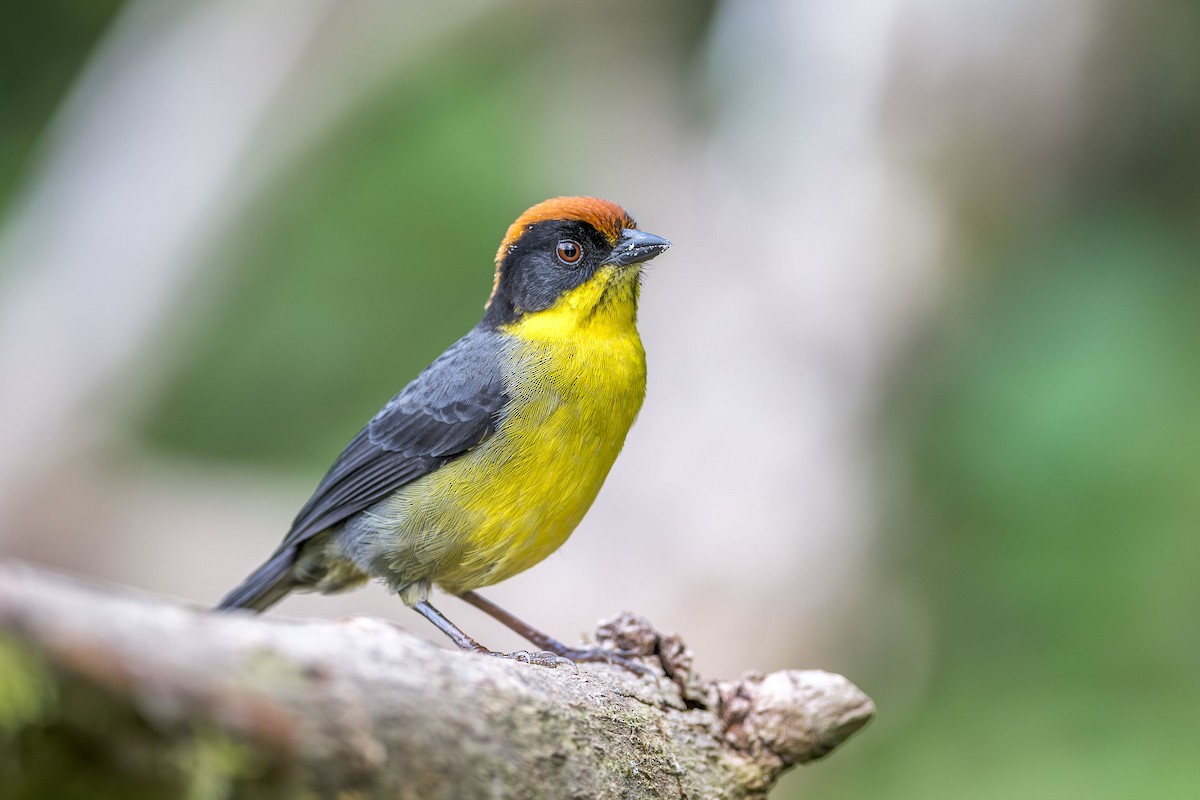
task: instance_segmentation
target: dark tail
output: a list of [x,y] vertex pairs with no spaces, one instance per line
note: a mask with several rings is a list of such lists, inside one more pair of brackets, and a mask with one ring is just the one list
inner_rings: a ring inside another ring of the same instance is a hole
[[283,599],[294,586],[291,571],[296,555],[295,550],[289,547],[278,552],[220,601],[215,610],[223,611],[243,608],[261,612]]

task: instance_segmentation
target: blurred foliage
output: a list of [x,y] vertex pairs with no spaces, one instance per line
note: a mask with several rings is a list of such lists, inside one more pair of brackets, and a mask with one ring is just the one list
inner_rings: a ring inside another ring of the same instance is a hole
[[1200,287],[1196,233],[1165,225],[1143,210],[1085,209],[1074,222],[1064,222],[995,256],[985,279],[961,297],[906,386],[901,438],[915,468],[909,495],[911,536],[890,546],[925,591],[938,639],[927,687],[910,720],[888,724],[888,696],[894,690],[885,662],[873,664],[861,677],[880,705],[880,726],[862,739],[855,759],[836,758],[807,791],[830,797],[1188,797],[1200,783],[1200,764],[1190,753],[1197,736],[1194,710],[1200,703],[1200,637],[1195,636],[1195,614],[1200,605],[1200,539],[1195,532],[1200,513],[1200,369],[1200,317],[1193,312]]
[[1200,602],[1200,415],[1200,317],[1195,310],[1200,291],[1200,63],[1190,42],[1200,30],[1200,8],[1164,1],[1156,14],[1115,9],[1098,53],[1089,121],[1051,196],[972,197],[973,181],[959,182],[960,208],[992,215],[965,228],[967,246],[945,314],[904,369],[888,415],[903,467],[893,509],[899,535],[887,542],[886,569],[908,573],[932,617],[935,652],[917,699],[881,658],[854,675],[879,703],[880,723],[849,751],[804,780],[803,796],[917,798],[1195,797],[1200,765],[1192,752],[1200,734],[1194,711],[1200,704],[1200,641],[1195,624]]
[[183,370],[147,424],[149,438],[159,446],[198,455],[324,466],[367,418],[448,345],[478,321],[491,286],[494,252],[509,222],[537,197],[542,180],[519,114],[524,75],[484,47],[408,73],[382,97],[368,103],[253,210],[217,267],[235,277],[212,315],[205,318],[192,355],[181,360]]
[[907,727],[864,744],[880,751],[866,758],[876,767],[845,776],[834,796],[1063,797],[1182,796],[1183,785],[1200,785],[1200,766],[1185,754],[1195,737],[1192,709],[1200,702],[1200,639],[1190,632],[1200,600],[1200,539],[1194,534],[1200,513],[1200,373],[1193,362],[1200,349],[1200,318],[1191,311],[1200,286],[1195,239],[1138,211],[1095,211],[1000,254],[939,335],[930,368],[912,387],[909,440],[917,508],[908,561],[934,615],[937,643],[926,696]]
[[1110,196],[1134,199],[1142,206],[1193,229],[1200,227],[1200,115],[1197,110],[1200,85],[1200,5],[1192,0],[1153,0],[1143,4],[1107,3],[1103,34],[1088,69],[1094,76],[1095,94],[1088,98],[1088,142],[1074,152],[1080,162],[1079,181],[1072,193],[1075,198]]
[[[1140,670],[1200,664],[1200,639],[1175,635],[1187,625],[1183,610],[1200,607],[1200,582],[1187,580],[1200,558],[1200,538],[1186,535],[1200,509],[1200,427],[1200,372],[1192,365],[1200,346],[1200,317],[1192,313],[1200,287],[1200,273],[1194,269],[1197,242],[1138,213],[1098,213],[1054,231],[1045,242],[1023,243],[995,269],[995,284],[964,309],[930,382],[915,433],[920,485],[937,501],[925,528],[943,533],[927,555],[943,629],[964,647],[945,656],[1002,664],[1049,647],[1063,648],[1062,658],[1038,661],[1039,674],[1068,683],[1086,675],[1112,679]],[[1123,629],[1122,645],[1114,648],[1113,629]],[[976,595],[978,604],[955,602]]]
[[4,23],[0,25],[0,218],[24,172],[30,164],[38,143],[54,113],[84,64],[94,45],[121,5],[120,0],[9,0],[4,7]]

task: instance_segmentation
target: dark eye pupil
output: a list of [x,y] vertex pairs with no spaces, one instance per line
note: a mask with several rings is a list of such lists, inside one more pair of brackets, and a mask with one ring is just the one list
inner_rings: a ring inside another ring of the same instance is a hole
[[581,248],[575,241],[565,240],[558,243],[557,249],[557,253],[560,259],[566,263],[574,263],[580,259],[581,255]]

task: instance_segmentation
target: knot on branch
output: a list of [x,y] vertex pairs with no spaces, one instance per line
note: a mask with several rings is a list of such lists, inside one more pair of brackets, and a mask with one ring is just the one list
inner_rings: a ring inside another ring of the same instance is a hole
[[727,743],[757,760],[779,759],[779,770],[823,757],[872,719],[875,711],[873,702],[847,679],[839,675],[817,670],[787,670],[764,675],[751,671],[735,682],[717,682],[715,692],[719,702],[716,712],[722,736]]
[[687,709],[708,709],[714,713],[714,733],[733,749],[779,772],[791,766],[824,757],[872,719],[876,709],[869,697],[843,676],[819,670],[792,670],[770,673],[748,672],[736,681],[704,681],[694,668],[694,655],[678,633],[660,633],[646,618],[627,611],[598,624],[596,639],[603,646],[651,657],[659,663],[665,675],[676,685]]

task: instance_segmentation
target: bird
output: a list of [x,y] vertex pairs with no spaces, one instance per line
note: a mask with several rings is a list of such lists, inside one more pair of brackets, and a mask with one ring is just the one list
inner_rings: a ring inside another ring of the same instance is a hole
[[[565,661],[605,661],[636,669],[622,654],[605,649],[567,646],[483,598],[476,592],[536,565],[565,542],[594,501],[644,402],[647,361],[636,323],[644,264],[672,246],[667,239],[640,230],[632,217],[618,204],[592,197],[555,197],[531,206],[508,227],[495,258],[492,290],[481,320],[393,397],[351,440],[326,473],[273,554],[217,605],[217,611],[264,611],[292,591],[341,592],[377,579],[464,650],[552,666]],[[434,586],[490,614],[541,649],[500,654],[479,644],[428,602]]]

